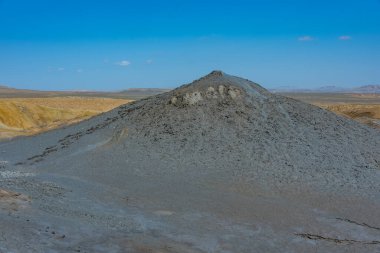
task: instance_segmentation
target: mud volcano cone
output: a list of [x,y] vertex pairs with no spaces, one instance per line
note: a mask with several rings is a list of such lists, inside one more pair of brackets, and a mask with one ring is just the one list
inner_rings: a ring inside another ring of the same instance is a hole
[[[376,252],[380,245],[380,218],[378,214],[380,199],[380,132],[312,105],[271,93],[256,83],[218,71],[214,71],[208,75],[171,91],[121,106],[113,110],[81,123],[33,137],[19,139],[1,144],[0,159],[7,162],[2,170],[30,173],[25,178],[7,179],[11,189],[27,195],[35,202],[27,215],[34,217],[27,233],[23,232],[22,240],[44,242],[46,238],[32,231],[43,224],[48,223],[73,234],[63,245],[56,241],[40,245],[49,249],[64,249],[62,245],[79,246],[90,251],[108,252],[111,243],[115,252],[252,252],[253,248],[260,252],[309,252],[317,249],[321,252]],[[84,236],[77,229],[77,223],[86,230],[88,235]],[[53,184],[55,190],[45,190]],[[49,194],[57,190],[60,194]],[[23,227],[21,223],[15,229]],[[0,186],[6,185],[2,180]]]

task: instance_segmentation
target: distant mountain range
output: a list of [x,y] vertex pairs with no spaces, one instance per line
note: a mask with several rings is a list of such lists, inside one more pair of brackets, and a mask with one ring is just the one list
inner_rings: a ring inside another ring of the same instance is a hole
[[380,93],[380,85],[365,85],[367,86],[362,86],[355,89],[354,90],[355,92],[362,93]]
[[[0,85],[0,97],[27,97],[40,96],[44,97],[59,96],[93,96],[116,97],[132,99],[137,99],[162,93],[170,91],[170,88],[130,88],[125,90],[114,92],[85,91],[40,91],[34,90],[18,89],[3,85]],[[380,85],[367,85],[351,88],[344,88],[336,86],[325,86],[313,89],[308,89],[294,88],[290,86],[284,86],[272,89],[268,89],[272,92],[277,93],[376,93],[380,94]]]
[[357,87],[351,88],[344,88],[336,86],[325,86],[313,89],[303,89],[288,87],[281,87],[273,89],[271,89],[272,92],[279,93],[288,93],[286,92],[293,93],[380,93],[380,85],[366,85],[364,86]]
[[1,85],[0,83],[0,90],[11,89],[13,89],[5,85]]
[[19,97],[49,97],[72,96],[78,96],[101,97],[120,98],[133,100],[140,99],[146,97],[155,95],[169,91],[171,89],[155,88],[132,88],[125,90],[112,92],[98,91],[75,91],[43,91],[22,89],[18,89],[10,87],[4,85],[0,85],[0,98]]
[[134,96],[140,96],[155,95],[166,92],[170,91],[170,89],[164,88],[131,88],[122,91],[118,93],[123,93]]

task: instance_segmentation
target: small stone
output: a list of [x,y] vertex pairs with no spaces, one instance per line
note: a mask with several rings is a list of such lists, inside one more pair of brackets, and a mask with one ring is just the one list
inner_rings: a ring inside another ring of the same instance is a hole
[[224,96],[225,87],[223,85],[219,85],[218,89],[219,91],[219,93],[223,98]]
[[170,102],[172,103],[170,104],[176,104],[177,100],[177,97],[173,96],[175,97],[172,97]]
[[214,88],[212,87],[208,87],[206,94],[207,97],[210,98],[217,98],[217,93],[216,93]]
[[229,96],[233,99],[235,99],[240,95],[240,91],[236,89],[232,89],[228,90],[228,92]]
[[202,100],[203,100],[201,93],[198,91],[196,91],[192,93],[186,93],[184,97],[184,100],[187,104],[192,105],[196,104],[197,103]]

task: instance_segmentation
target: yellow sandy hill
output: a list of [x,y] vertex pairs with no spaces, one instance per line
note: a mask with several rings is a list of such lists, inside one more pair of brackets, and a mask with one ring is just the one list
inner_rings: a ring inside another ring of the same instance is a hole
[[368,125],[372,127],[380,129],[380,104],[339,104],[329,105],[323,104],[318,106],[347,117]]
[[120,105],[130,102],[131,100],[106,98],[84,97],[54,97],[50,98],[8,98],[0,99],[0,139],[8,138],[23,135],[30,135],[58,127],[64,125],[71,124],[91,117],[95,115],[112,109]]

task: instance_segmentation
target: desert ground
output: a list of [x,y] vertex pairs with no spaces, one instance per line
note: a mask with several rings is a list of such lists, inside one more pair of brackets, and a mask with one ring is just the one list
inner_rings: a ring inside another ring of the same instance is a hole
[[[19,136],[25,136],[32,135],[85,120],[96,115],[110,110],[123,104],[150,96],[169,91],[168,89],[131,89],[127,91],[117,92],[64,92],[20,90],[7,88],[0,88],[0,140],[7,140]],[[374,128],[380,129],[380,94],[356,94],[334,93],[280,93],[282,95],[309,103],[331,111],[340,115],[350,118]]]
[[271,93],[256,83],[215,70],[208,75],[171,91],[126,104],[81,122],[34,136],[18,138],[0,143],[0,252],[152,252],[156,253],[263,252],[380,252],[380,185],[380,136],[378,130],[323,109],[291,98]]

